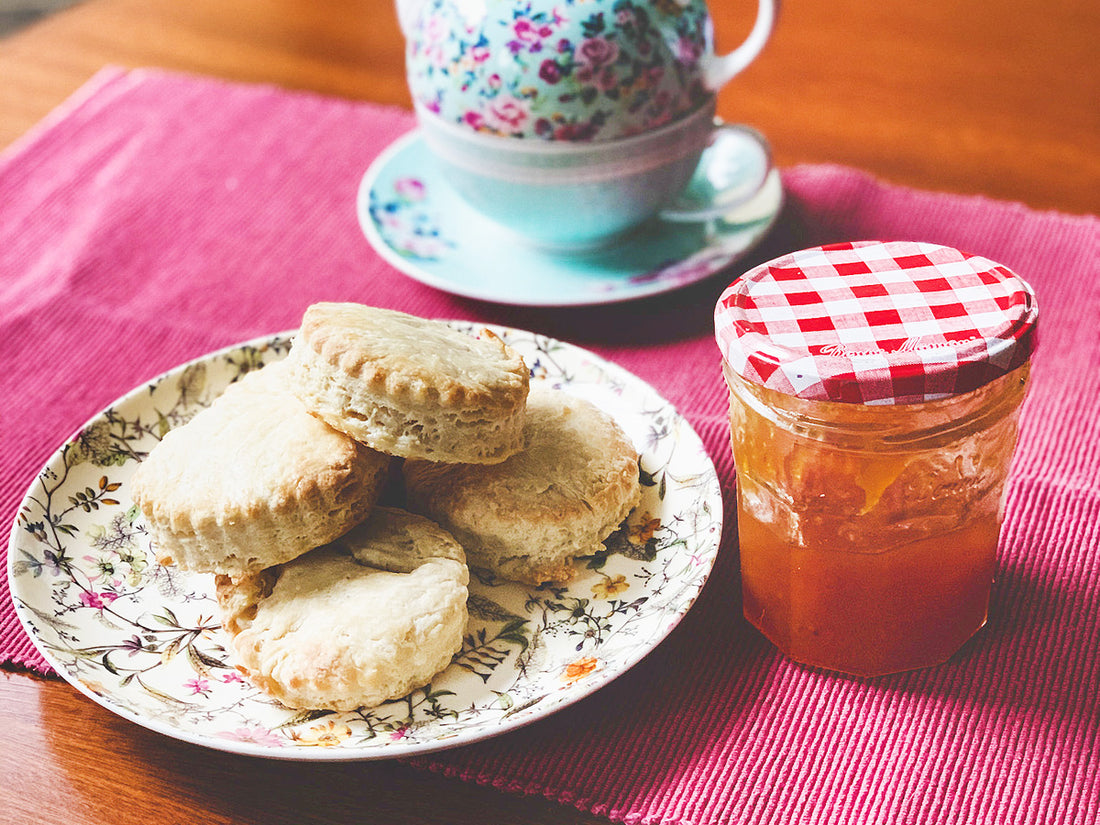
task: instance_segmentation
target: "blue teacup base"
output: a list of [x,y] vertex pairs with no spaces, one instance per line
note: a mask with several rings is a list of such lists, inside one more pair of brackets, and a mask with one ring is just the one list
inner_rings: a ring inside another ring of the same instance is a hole
[[436,157],[442,177],[477,211],[501,224],[501,230],[513,233],[518,241],[558,253],[586,252],[617,243],[655,214],[673,222],[690,223],[721,217],[749,200],[762,188],[772,167],[770,148],[761,134],[749,127],[715,122],[701,122],[707,142],[703,149],[668,161],[648,162],[644,168],[633,168],[626,153],[616,176],[560,183],[554,180],[521,182],[474,173]]
[[699,211],[701,206],[715,206],[708,218],[685,220],[683,209],[674,219],[658,215],[595,249],[563,251],[535,245],[474,209],[457,193],[418,130],[408,134],[386,149],[369,168],[360,185],[357,206],[359,222],[370,243],[383,258],[409,277],[449,293],[498,303],[532,306],[569,306],[611,303],[663,293],[700,281],[735,262],[762,239],[777,218],[783,198],[779,173],[771,167],[766,148],[750,130],[738,130],[744,141],[724,140],[720,154],[706,150],[678,208]]
[[612,181],[600,180],[566,184],[518,184],[513,180],[502,180],[470,173],[459,167],[441,167],[439,172],[472,209],[498,223],[501,231],[511,234],[517,242],[560,254],[581,253],[617,244],[623,236],[660,211],[666,200],[660,193],[682,190],[698,165],[692,156],[640,173],[627,172]]

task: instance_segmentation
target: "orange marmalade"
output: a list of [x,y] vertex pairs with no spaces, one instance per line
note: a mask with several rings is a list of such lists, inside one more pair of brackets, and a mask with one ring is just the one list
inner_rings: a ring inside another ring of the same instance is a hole
[[1008,471],[1016,441],[1019,408],[1027,388],[1036,317],[1034,294],[1016,275],[983,259],[933,245],[863,243],[806,250],[756,268],[726,290],[716,312],[716,327],[730,399],[731,440],[737,475],[738,528],[744,616],[787,656],[801,663],[862,676],[874,676],[933,665],[949,659],[987,620]]
[[730,424],[736,467],[744,616],[792,660],[860,675],[878,675],[935,664],[947,659],[986,622],[1004,495],[1004,483],[1016,439],[1018,407],[1027,386],[1027,365],[982,388],[959,397],[913,405],[867,406],[802,400],[753,385],[726,370],[731,393]]

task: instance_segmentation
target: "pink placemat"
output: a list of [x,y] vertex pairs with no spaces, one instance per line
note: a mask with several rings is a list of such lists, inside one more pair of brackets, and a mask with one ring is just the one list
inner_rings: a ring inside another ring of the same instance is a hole
[[[10,525],[26,488],[52,452],[98,409],[165,369],[224,345],[295,327],[308,303],[352,299],[435,317],[478,319],[540,331],[588,347],[648,380],[679,407],[707,442],[730,502],[732,486],[723,390],[710,321],[714,301],[729,280],[749,265],[789,250],[837,240],[902,238],[949,244],[1004,262],[1033,283],[1041,306],[1041,342],[1010,489],[990,625],[950,662],[934,669],[874,680],[851,679],[790,665],[740,619],[738,564],[732,513],[717,567],[699,602],[668,640],[631,672],[580,704],[517,732],[413,764],[513,792],[537,794],[629,823],[1078,823],[1095,820],[1100,803],[1100,413],[1100,220],[1027,210],[1021,205],[902,189],[841,167],[803,166],[783,171],[788,206],[766,243],[730,272],[659,299],[616,306],[552,311],[502,307],[454,298],[404,278],[377,256],[361,235],[354,213],[355,189],[372,158],[414,123],[404,110],[153,71],[107,70],[0,158],[0,523]],[[0,580],[0,663],[49,672],[13,617],[5,577]]]

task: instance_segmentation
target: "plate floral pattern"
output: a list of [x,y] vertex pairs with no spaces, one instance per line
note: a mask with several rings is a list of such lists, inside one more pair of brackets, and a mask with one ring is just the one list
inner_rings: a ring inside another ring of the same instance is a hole
[[722,533],[722,500],[714,468],[698,436],[671,405],[635,376],[577,347],[526,331],[491,327],[524,355],[535,381],[544,381],[596,403],[617,419],[639,447],[643,502],[600,553],[579,562],[578,577],[567,586],[527,587],[473,570],[469,599],[470,619],[461,651],[431,683],[398,700],[352,712],[294,711],[282,707],[240,676],[218,621],[211,577],[157,565],[142,517],[129,498],[128,482],[136,466],[171,428],[181,425],[247,372],[286,356],[293,335],[281,334],[228,348],[179,367],[134,390],[95,417],[57,451],[30,486],[12,528],[8,570],[16,611],[39,650],[70,683],[103,706],[141,725],[179,739],[225,751],[296,760],[365,760],[417,754],[468,743],[511,730],[580,700],[631,667],[668,634],[694,602],[712,567]]

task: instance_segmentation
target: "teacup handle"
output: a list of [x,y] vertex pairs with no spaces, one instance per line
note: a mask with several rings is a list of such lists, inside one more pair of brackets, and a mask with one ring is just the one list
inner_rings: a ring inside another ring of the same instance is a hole
[[779,13],[780,0],[759,0],[757,16],[752,30],[744,42],[733,51],[723,56],[711,55],[703,67],[703,82],[710,91],[717,91],[754,61],[770,38]]
[[660,217],[666,221],[691,223],[720,218],[732,219],[734,210],[752,200],[764,187],[773,169],[773,163],[770,146],[762,134],[749,126],[738,124],[727,124],[716,119],[714,129],[693,176],[681,193],[661,210]]

